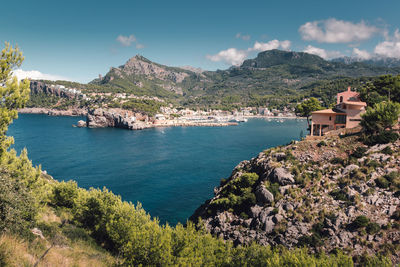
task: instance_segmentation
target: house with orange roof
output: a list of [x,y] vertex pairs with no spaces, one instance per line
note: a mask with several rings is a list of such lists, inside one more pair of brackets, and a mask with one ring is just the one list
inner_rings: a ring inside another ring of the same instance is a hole
[[361,101],[360,98],[359,93],[352,91],[350,87],[348,87],[348,90],[337,94],[337,103],[335,107],[331,109],[326,109],[312,112],[312,118],[310,136],[322,136],[329,131],[338,129],[343,128],[353,128],[358,126],[361,120],[361,114],[363,114],[367,105],[366,103]]

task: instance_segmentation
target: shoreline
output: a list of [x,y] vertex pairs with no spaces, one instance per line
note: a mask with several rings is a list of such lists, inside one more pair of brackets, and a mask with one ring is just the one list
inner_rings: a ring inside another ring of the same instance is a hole
[[72,116],[70,117],[86,116],[87,114],[87,110],[85,109],[75,109],[61,110],[45,108],[21,108],[23,109],[18,109],[18,113],[21,114],[42,114],[52,116]]

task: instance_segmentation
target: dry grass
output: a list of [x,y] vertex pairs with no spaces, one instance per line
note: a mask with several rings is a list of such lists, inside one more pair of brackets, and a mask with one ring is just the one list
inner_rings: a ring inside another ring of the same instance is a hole
[[[46,267],[61,266],[80,266],[84,267],[99,266],[111,266],[116,260],[108,253],[101,249],[92,247],[92,246],[79,241],[70,246],[60,247],[56,246],[51,248],[47,255],[42,259],[38,266]],[[46,240],[36,240],[29,243],[13,236],[7,234],[0,236],[0,266],[33,266],[50,245]]]

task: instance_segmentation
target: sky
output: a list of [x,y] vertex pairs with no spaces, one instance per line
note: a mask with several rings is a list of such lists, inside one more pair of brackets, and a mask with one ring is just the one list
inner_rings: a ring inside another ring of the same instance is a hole
[[18,44],[26,57],[22,67],[14,72],[19,77],[72,80],[85,83],[107,73],[110,67],[122,66],[129,58],[139,54],[155,62],[170,66],[182,66],[189,65],[207,70],[226,69],[233,65],[240,65],[246,58],[254,58],[259,52],[272,49],[309,52],[328,59],[344,56],[351,56],[366,59],[377,57],[393,57],[400,58],[400,0],[367,1],[349,0],[324,1],[320,0],[252,1],[221,0],[183,1],[156,1],[152,0],[130,1],[115,0],[111,1],[72,0],[66,1],[20,1],[6,1],[1,4],[0,45],[7,41],[13,45]]

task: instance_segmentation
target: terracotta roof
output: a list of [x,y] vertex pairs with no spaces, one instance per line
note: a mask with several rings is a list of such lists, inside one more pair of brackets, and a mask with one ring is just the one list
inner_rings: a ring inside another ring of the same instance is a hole
[[342,103],[353,105],[363,106],[367,106],[368,105],[364,102],[358,101],[345,101]]
[[337,112],[336,112],[331,109],[325,109],[323,110],[313,111],[312,114],[337,114]]

